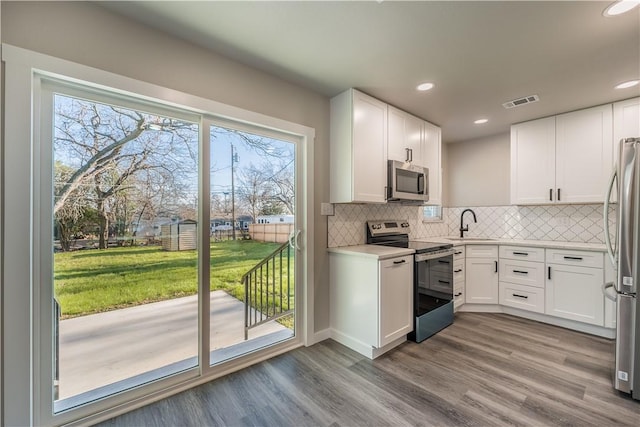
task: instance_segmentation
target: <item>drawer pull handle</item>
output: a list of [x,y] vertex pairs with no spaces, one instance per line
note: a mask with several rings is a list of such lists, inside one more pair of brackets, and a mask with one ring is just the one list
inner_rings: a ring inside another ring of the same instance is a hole
[[584,259],[581,257],[576,257],[568,256],[564,256],[565,261],[566,260],[570,260],[581,261]]
[[515,297],[519,298],[528,299],[528,296],[524,295],[515,294],[511,294]]
[[514,273],[523,274],[528,274],[528,271],[514,270],[513,271]]
[[448,281],[438,280],[439,283],[450,285],[450,282]]
[[394,261],[393,264],[397,265],[402,264],[406,262],[406,260],[402,259],[404,260]]
[[444,264],[448,264],[451,262],[443,260],[439,260],[438,262]]
[[453,255],[458,255],[462,254],[462,251],[458,251],[453,253],[455,254]]
[[528,256],[528,253],[524,252],[511,252],[514,254],[512,255]]
[[463,271],[462,269],[458,269],[453,271],[455,272],[453,273],[459,273]]
[[462,295],[462,294],[460,291],[458,294],[457,292],[454,296],[454,297],[458,297]]

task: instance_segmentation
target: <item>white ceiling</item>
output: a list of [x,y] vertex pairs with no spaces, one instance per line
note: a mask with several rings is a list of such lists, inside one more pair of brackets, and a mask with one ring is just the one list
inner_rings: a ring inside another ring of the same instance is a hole
[[[444,142],[456,142],[507,132],[510,124],[640,95],[640,87],[615,91],[614,85],[627,80],[640,78],[640,6],[627,14],[612,18],[603,17],[602,12],[610,2],[587,1],[435,2],[201,2],[144,1],[140,2],[107,2],[101,4],[111,10],[239,61],[331,97],[352,86],[442,127]],[[540,102],[508,110],[501,106],[506,101],[533,94],[540,95]],[[415,86],[425,80],[436,84],[432,91],[417,93]],[[490,119],[485,125],[473,125],[477,118]]]

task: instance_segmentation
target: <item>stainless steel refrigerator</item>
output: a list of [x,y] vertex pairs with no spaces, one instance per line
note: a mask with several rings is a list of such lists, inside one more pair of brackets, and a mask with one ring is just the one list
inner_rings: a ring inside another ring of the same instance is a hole
[[[618,164],[610,183],[608,196],[604,208],[605,230],[605,238],[610,259],[617,271],[617,280],[613,283],[606,283],[603,288],[605,295],[617,302],[616,356],[615,360],[614,383],[615,388],[623,392],[630,393],[634,399],[640,400],[640,305],[637,292],[640,279],[639,275],[640,259],[640,138],[628,138],[620,141]],[[618,194],[617,231],[613,245],[608,228],[609,199],[616,181]]]

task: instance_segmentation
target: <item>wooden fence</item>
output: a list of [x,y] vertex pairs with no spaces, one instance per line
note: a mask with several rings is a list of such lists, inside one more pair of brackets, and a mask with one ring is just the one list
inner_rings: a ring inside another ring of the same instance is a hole
[[251,239],[257,241],[282,243],[286,242],[294,229],[294,224],[290,223],[273,223],[269,224],[249,224],[249,234]]

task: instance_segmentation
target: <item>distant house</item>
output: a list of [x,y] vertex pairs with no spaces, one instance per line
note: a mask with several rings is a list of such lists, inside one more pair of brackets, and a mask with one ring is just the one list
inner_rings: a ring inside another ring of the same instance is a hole
[[257,224],[270,224],[279,223],[290,224],[294,223],[294,215],[263,215],[257,217]]
[[183,221],[166,224],[161,226],[161,240],[163,249],[169,251],[194,250],[197,246],[197,222],[193,220],[183,220]]

